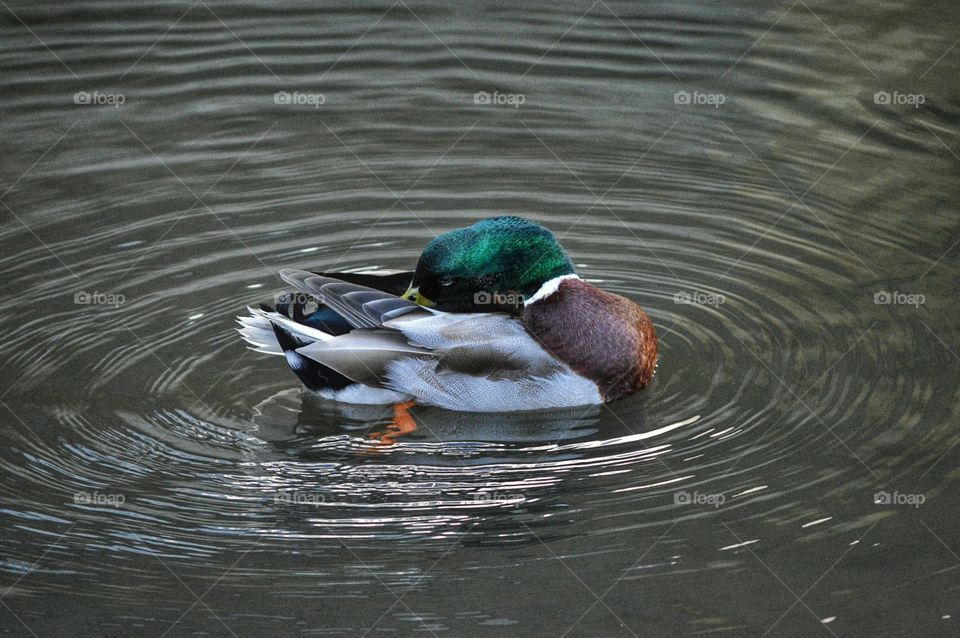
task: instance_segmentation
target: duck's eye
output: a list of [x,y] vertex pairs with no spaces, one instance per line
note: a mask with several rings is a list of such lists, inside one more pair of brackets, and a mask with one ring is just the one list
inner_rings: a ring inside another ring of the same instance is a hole
[[445,277],[439,280],[439,285],[442,287],[447,287],[453,284],[453,279],[449,277]]

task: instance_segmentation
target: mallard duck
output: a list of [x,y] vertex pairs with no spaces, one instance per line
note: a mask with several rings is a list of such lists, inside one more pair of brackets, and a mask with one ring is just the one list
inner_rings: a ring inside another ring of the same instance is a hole
[[241,335],[256,351],[285,356],[288,364],[306,386],[328,398],[351,403],[420,403],[458,411],[491,412],[558,408],[607,403],[627,396],[644,387],[654,375],[658,346],[654,326],[645,312],[633,301],[602,290],[579,278],[569,257],[549,230],[530,220],[517,217],[495,217],[438,236],[426,246],[413,273],[394,271],[370,273],[315,273],[285,268],[279,276],[297,291],[281,295],[274,306],[264,305],[239,318]]

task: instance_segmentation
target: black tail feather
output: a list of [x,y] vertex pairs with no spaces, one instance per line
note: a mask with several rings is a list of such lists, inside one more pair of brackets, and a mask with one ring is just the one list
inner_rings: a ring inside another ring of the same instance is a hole
[[354,383],[351,379],[296,352],[297,348],[307,345],[308,343],[277,324],[272,324],[273,330],[284,353],[287,362],[291,369],[304,384],[308,388],[312,390],[339,390]]

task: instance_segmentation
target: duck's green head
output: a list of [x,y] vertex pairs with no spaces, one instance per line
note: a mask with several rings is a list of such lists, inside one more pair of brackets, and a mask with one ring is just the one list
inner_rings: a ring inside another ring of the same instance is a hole
[[523,300],[534,295],[543,283],[555,277],[574,273],[574,265],[551,232],[533,221],[518,217],[504,216],[482,220],[468,227],[455,230],[438,236],[427,245],[420,258],[410,288],[403,296],[423,305],[447,311],[476,311],[515,310],[523,306]]

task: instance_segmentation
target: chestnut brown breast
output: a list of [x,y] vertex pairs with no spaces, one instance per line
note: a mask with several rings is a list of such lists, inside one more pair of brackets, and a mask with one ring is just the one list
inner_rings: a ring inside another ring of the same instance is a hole
[[605,403],[631,394],[645,386],[653,376],[657,357],[657,340],[653,325],[646,313],[635,303],[623,297],[609,293],[578,279],[568,279],[561,282],[555,293],[526,307],[523,313],[523,322],[528,332],[546,349],[580,375],[595,382]]

